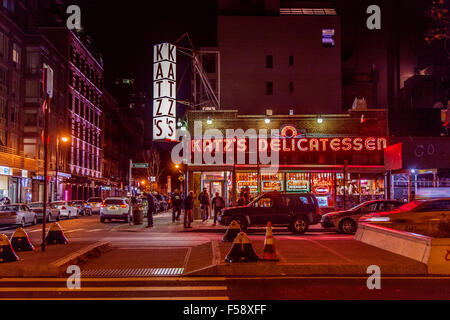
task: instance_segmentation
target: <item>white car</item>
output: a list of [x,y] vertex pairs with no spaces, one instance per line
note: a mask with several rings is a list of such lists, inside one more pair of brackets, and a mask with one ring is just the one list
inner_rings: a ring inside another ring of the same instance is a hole
[[102,224],[107,220],[111,221],[112,219],[116,219],[123,220],[127,222],[130,222],[132,218],[132,211],[131,207],[127,198],[117,197],[109,197],[104,200],[101,206],[100,213],[100,220]]
[[87,200],[87,203],[90,205],[92,213],[95,214],[99,214],[101,209],[101,205],[103,201],[102,202],[102,198],[98,197],[92,197]]
[[75,207],[71,205],[71,202],[67,201],[57,201],[50,204],[55,207],[59,210],[60,213],[60,217],[65,217],[69,219],[73,217],[78,217],[78,208]]
[[0,225],[17,225],[23,227],[27,224],[30,223],[33,225],[37,224],[37,218],[36,213],[32,212],[26,205],[22,204],[11,204],[9,205],[4,205],[0,206]]

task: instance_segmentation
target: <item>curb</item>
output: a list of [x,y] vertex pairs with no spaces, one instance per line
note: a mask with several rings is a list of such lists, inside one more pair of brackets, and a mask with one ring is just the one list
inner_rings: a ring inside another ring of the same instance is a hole
[[93,257],[97,257],[104,252],[110,248],[110,242],[98,242],[93,244],[89,245],[74,252],[67,256],[57,260],[51,263],[48,268],[51,273],[56,276],[61,276],[66,273],[67,267],[70,265],[78,264],[86,262],[89,258]]

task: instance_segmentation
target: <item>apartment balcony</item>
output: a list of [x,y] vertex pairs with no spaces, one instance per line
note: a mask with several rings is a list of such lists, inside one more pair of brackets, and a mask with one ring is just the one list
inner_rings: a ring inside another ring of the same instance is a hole
[[37,172],[39,169],[43,169],[44,164],[42,160],[39,160],[35,158],[25,156],[24,151],[18,151],[12,148],[0,146],[0,166],[4,166],[18,169]]

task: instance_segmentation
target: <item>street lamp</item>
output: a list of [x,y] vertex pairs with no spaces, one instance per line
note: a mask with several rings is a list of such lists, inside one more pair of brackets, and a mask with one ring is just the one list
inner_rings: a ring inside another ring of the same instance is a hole
[[58,176],[59,158],[59,144],[61,139],[61,142],[66,143],[69,141],[69,138],[64,136],[62,137],[57,137],[56,140],[56,160],[55,179],[55,200],[59,200],[58,197]]

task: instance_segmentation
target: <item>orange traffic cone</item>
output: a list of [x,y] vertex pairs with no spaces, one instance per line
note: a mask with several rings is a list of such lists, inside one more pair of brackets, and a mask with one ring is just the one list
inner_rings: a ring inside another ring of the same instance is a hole
[[273,261],[277,261],[278,259],[276,255],[275,248],[274,238],[272,232],[272,228],[271,223],[269,220],[267,227],[266,235],[264,245],[264,249],[263,256],[262,260]]
[[253,262],[259,260],[259,256],[254,250],[247,236],[243,231],[237,235],[229,252],[225,258],[225,262],[226,261],[230,263],[235,262]]
[[66,244],[69,242],[67,238],[65,236],[60,225],[56,222],[54,222],[50,227],[45,238],[46,243],[49,244]]
[[10,262],[19,261],[19,258],[15,253],[7,236],[1,233],[0,238],[0,263],[6,262]]
[[17,251],[31,251],[35,249],[30,240],[28,235],[23,228],[20,227],[16,229],[16,230],[12,236],[11,240],[11,244],[14,250]]
[[239,224],[237,221],[233,220],[228,227],[224,236],[222,240],[224,242],[233,242],[236,237],[241,231],[241,229]]

